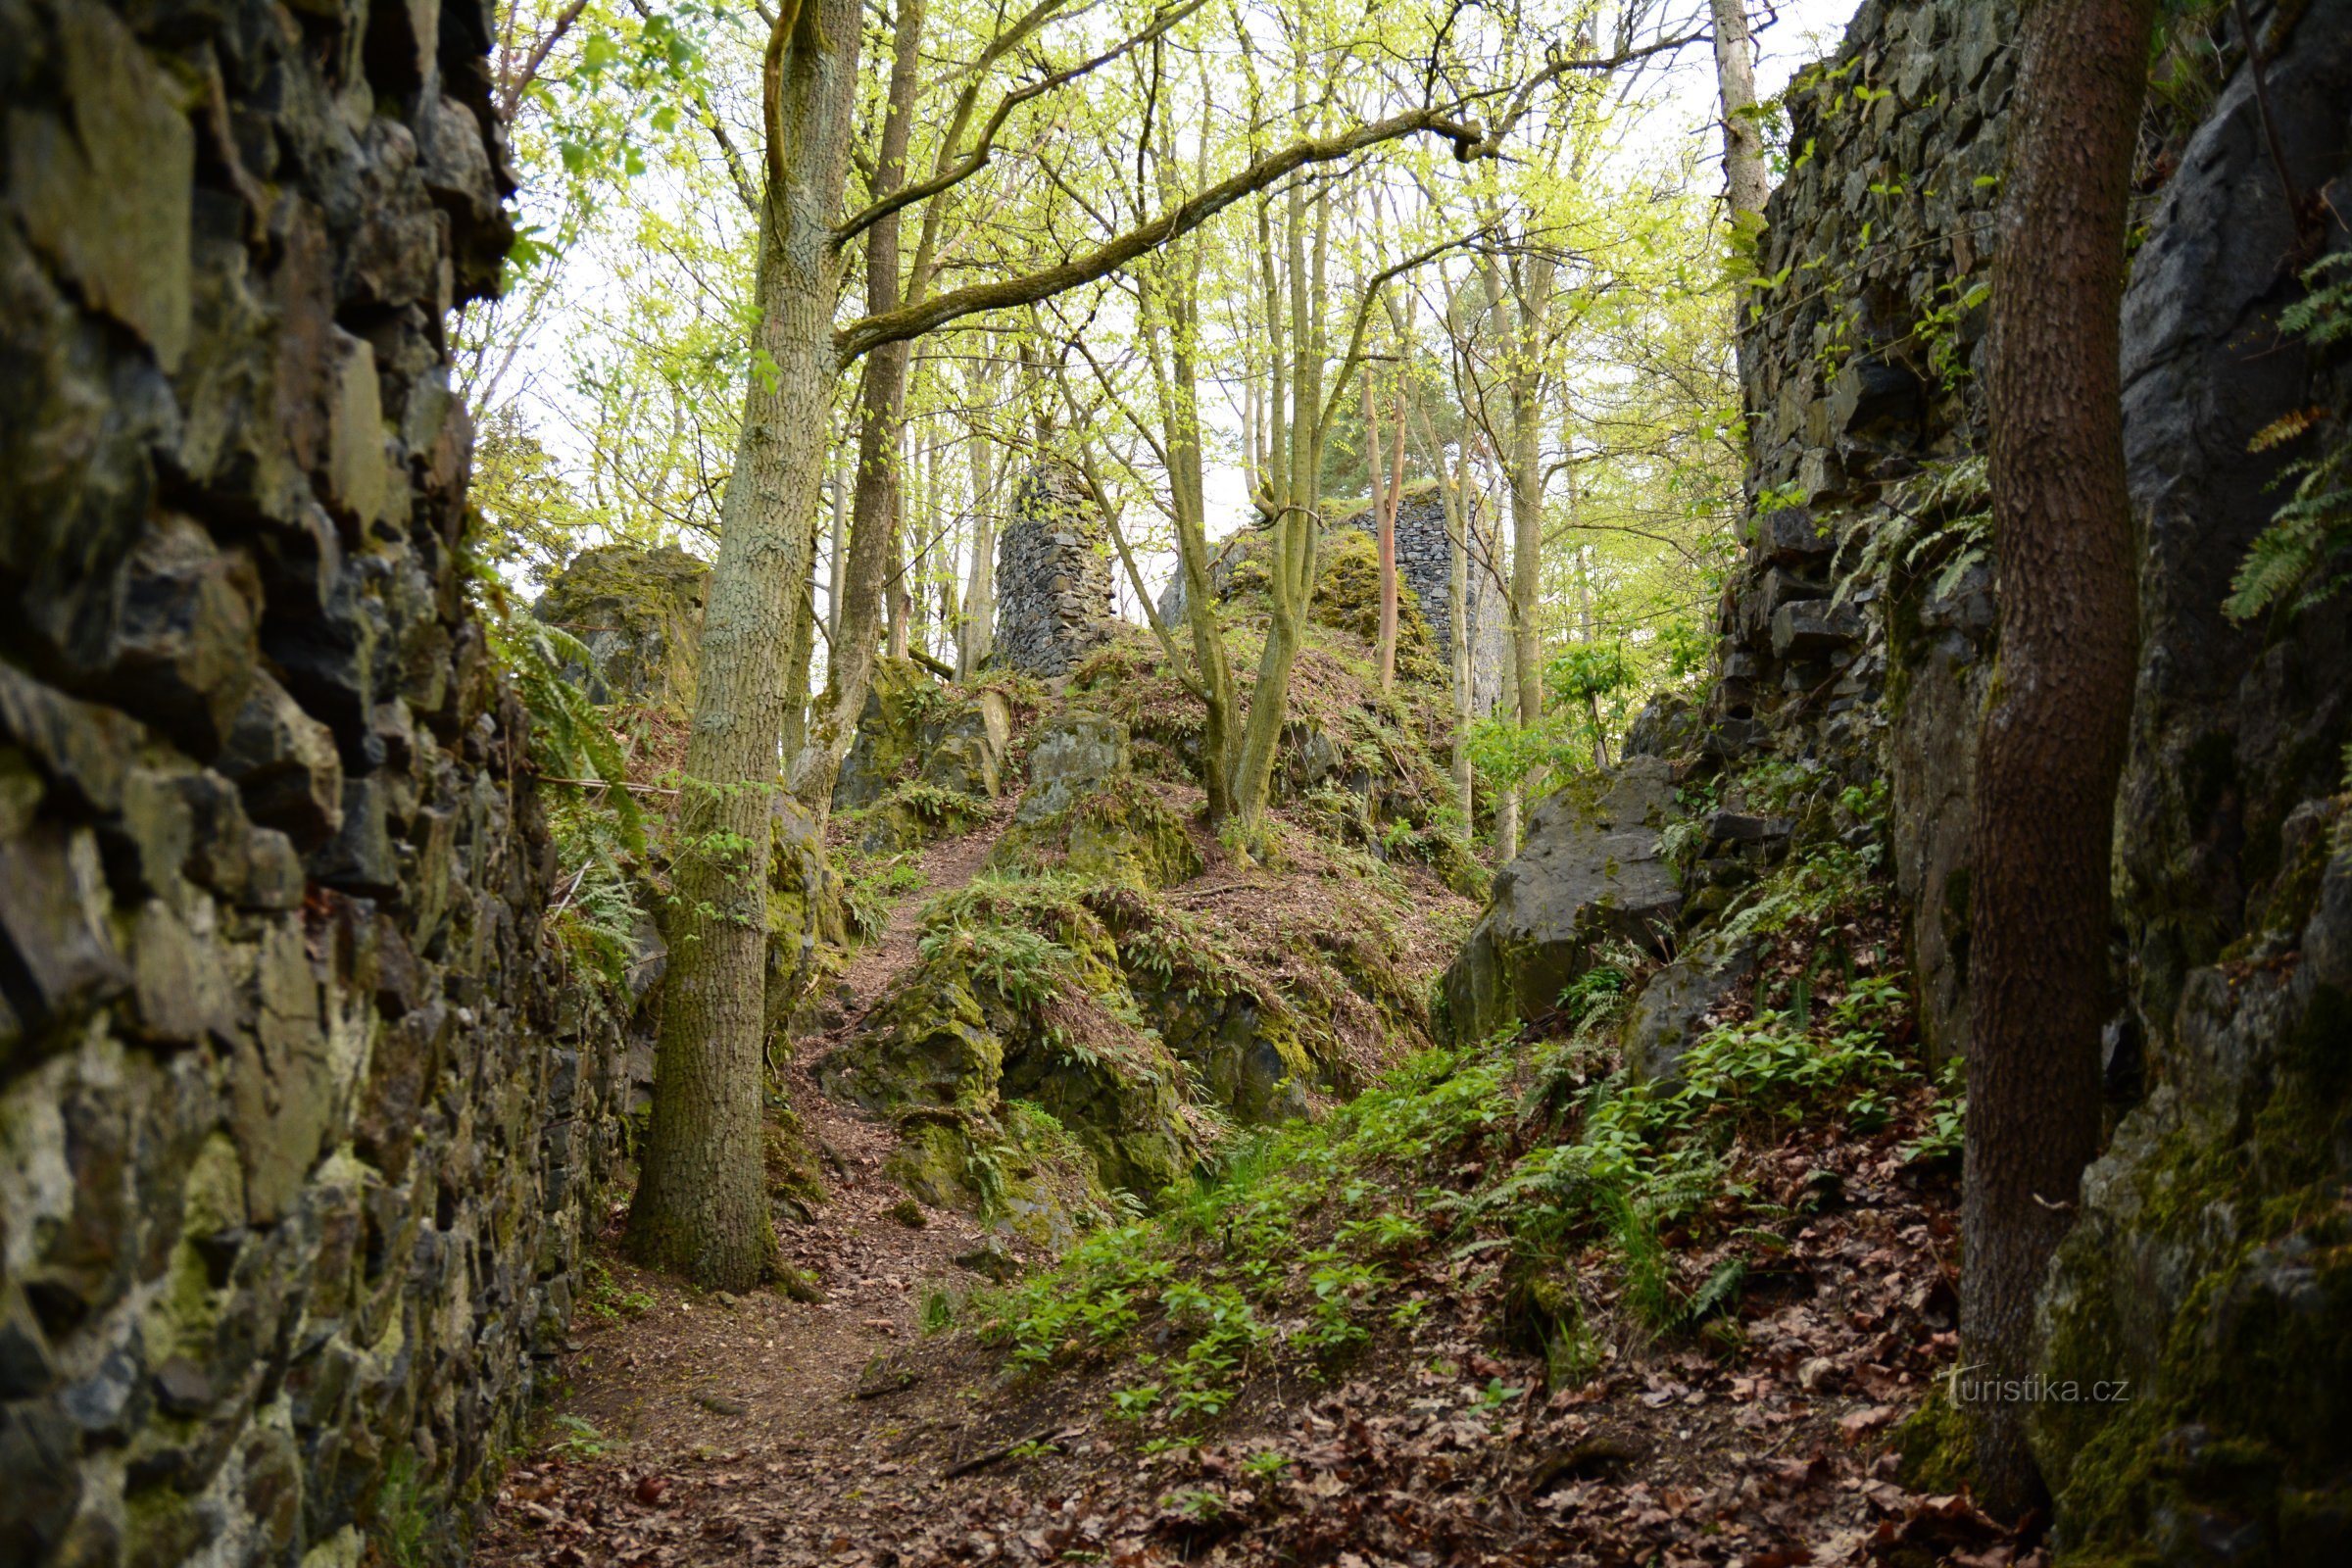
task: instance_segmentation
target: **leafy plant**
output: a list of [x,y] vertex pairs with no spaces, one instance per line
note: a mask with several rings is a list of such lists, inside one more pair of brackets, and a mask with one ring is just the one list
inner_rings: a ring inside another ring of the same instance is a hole
[[[2275,482],[2295,484],[2291,495],[2251,545],[2224,604],[2225,613],[2241,622],[2274,608],[2306,609],[2352,582],[2352,568],[2341,560],[2352,547],[2352,432],[2347,431],[2341,412],[2317,406],[2292,413],[2265,427],[2248,444],[2252,452],[2270,451],[2314,433],[2320,449],[2289,464]],[[2302,274],[2308,295],[2279,314],[2281,333],[2301,337],[2313,351],[2330,350],[2352,340],[2352,252],[2335,252],[2322,258]]]

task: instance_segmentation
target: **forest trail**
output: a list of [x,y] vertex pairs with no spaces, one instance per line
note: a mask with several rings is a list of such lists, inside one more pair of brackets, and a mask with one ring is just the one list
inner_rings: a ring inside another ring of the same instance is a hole
[[916,1338],[924,1285],[973,1282],[958,1255],[1003,1251],[971,1217],[930,1208],[916,1227],[894,1215],[911,1203],[880,1171],[895,1139],[890,1126],[823,1095],[813,1079],[812,1062],[850,1037],[901,974],[916,962],[920,912],[929,900],[970,882],[1010,815],[1009,800],[978,830],[932,845],[922,858],[924,884],[894,902],[882,936],[861,946],[834,986],[843,1001],[839,1022],[802,1044],[783,1074],[808,1148],[818,1156],[827,1197],[805,1224],[781,1229],[784,1260],[824,1283],[821,1300],[799,1300],[781,1291],[711,1295],[618,1260],[614,1246],[625,1209],[616,1204],[600,1247],[612,1280],[578,1317],[565,1355],[566,1388],[529,1462],[510,1476],[476,1553],[481,1563],[815,1561],[807,1555],[744,1554],[731,1544],[685,1548],[659,1541],[668,1530],[633,1531],[608,1508],[559,1513],[548,1500],[600,1483],[662,1523],[678,1477],[694,1474],[687,1491],[722,1500],[738,1486],[827,1513],[842,1500],[823,1481],[901,1472],[878,1448],[891,1434],[854,1417],[864,1368]]
[[[910,1227],[908,1200],[882,1173],[892,1129],[821,1095],[810,1071],[915,960],[921,907],[973,878],[1010,811],[925,852],[926,886],[904,896],[839,982],[840,1016],[826,1035],[805,1042],[788,1071],[792,1101],[824,1166],[825,1201],[782,1236],[786,1258],[823,1281],[823,1299],[708,1294],[615,1261],[565,1350],[565,1394],[503,1479],[474,1555],[492,1568],[755,1564],[893,1568],[942,1562],[1415,1565],[1652,1562],[1749,1568],[1944,1560],[1976,1568],[2036,1563],[2042,1555],[1957,1496],[1905,1489],[1890,1440],[1951,1355],[1953,1201],[1948,1181],[1922,1178],[1900,1152],[1917,1107],[1870,1137],[1797,1128],[1753,1152],[1743,1178],[1801,1214],[1783,1258],[1749,1277],[1724,1335],[1634,1341],[1579,1383],[1546,1385],[1544,1360],[1495,1337],[1502,1291],[1488,1263],[1438,1248],[1396,1262],[1396,1295],[1422,1303],[1409,1331],[1379,1335],[1333,1380],[1308,1382],[1271,1362],[1198,1438],[1153,1444],[1111,1412],[1120,1367],[1094,1354],[1025,1374],[968,1333],[925,1334],[925,1297],[978,1287],[984,1230],[967,1216],[929,1209]],[[1696,1252],[1668,1266],[1702,1274],[1722,1259]],[[619,1208],[599,1250],[611,1259]]]

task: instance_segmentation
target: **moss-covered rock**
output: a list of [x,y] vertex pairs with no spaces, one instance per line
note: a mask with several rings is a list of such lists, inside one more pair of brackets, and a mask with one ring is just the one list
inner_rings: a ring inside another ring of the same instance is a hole
[[769,869],[764,1011],[770,1034],[784,1030],[820,981],[837,967],[850,939],[843,882],[827,858],[811,817],[780,788],[771,801],[772,847]]
[[823,1058],[818,1067],[819,1084],[827,1095],[878,1113],[947,1108],[979,1113],[994,1111],[1005,1052],[976,995],[970,965],[952,960],[921,963],[897,985],[851,1043]]
[[1064,872],[1095,881],[1148,889],[1168,887],[1198,877],[1204,863],[1183,822],[1150,786],[1129,774],[1116,774],[1093,783],[1061,809],[1035,815],[1019,814],[992,849],[985,864],[992,871],[1039,873]]
[[2109,1150],[2084,1177],[2082,1220],[2061,1247],[2041,1302],[2042,1371],[2057,1386],[2124,1388],[2121,1397],[2051,1398],[2034,1406],[2029,1430],[2056,1498],[2060,1544],[2076,1560],[2201,1561],[2222,1542],[2242,1561],[2337,1562],[2352,1554],[2352,1226],[2343,1197],[2352,1182],[2352,864],[2337,859],[2306,900],[2298,961],[2234,964],[2192,971],[2183,987],[2160,1088],[2121,1123]]
[[936,903],[926,915],[920,962],[901,979],[859,1037],[819,1063],[819,1079],[828,1094],[885,1113],[939,1109],[969,1117],[1001,1117],[1004,1103],[1018,1099],[1043,1109],[1086,1151],[1104,1186],[1125,1188],[1147,1200],[1191,1170],[1200,1150],[1180,1094],[1183,1069],[1137,1010],[1125,984],[1116,943],[1066,882],[983,879]]
[[985,800],[1003,793],[1003,772],[1010,736],[1010,708],[1002,692],[947,687],[913,660],[878,659],[856,735],[837,777],[831,808],[841,813],[872,807],[902,787],[916,784],[931,790]]
[[900,781],[910,776],[920,758],[920,732],[933,701],[937,685],[935,678],[910,660],[885,658],[876,660],[866,700],[855,737],[840,768],[832,798],[832,809],[840,813],[872,805]]
[[570,561],[533,609],[538,619],[574,635],[595,659],[595,668],[564,671],[595,703],[628,702],[688,712],[694,705],[702,620],[710,572],[707,564],[677,549],[613,545],[584,551]]
[[940,838],[967,832],[985,818],[989,804],[978,796],[919,781],[898,784],[872,806],[842,815],[843,826],[853,833],[859,853],[871,856],[897,855]]
[[1037,1247],[1059,1251],[1110,1210],[1090,1154],[1048,1114],[1017,1101],[1004,1106],[1002,1117],[954,1111],[913,1111],[898,1119],[899,1144],[884,1161],[884,1174],[925,1204],[973,1214]]

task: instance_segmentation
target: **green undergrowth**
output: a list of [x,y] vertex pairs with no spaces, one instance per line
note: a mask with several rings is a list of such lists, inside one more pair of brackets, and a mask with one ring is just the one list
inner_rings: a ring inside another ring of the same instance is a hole
[[[1699,1331],[1734,1306],[1748,1264],[1785,1245],[1775,1228],[1798,1217],[1767,1200],[1743,1173],[1750,1156],[1804,1124],[1872,1132],[1927,1088],[1905,1052],[1909,1004],[1897,979],[1865,977],[1827,1001],[1814,1019],[1776,1013],[1711,1031],[1692,1047],[1677,1084],[1643,1084],[1617,1070],[1607,1041],[1623,996],[1605,988],[1573,1038],[1528,1043],[1509,1033],[1467,1047],[1419,1051],[1317,1122],[1287,1124],[1236,1139],[1213,1168],[1167,1192],[1158,1216],[1102,1229],[1077,1244],[1054,1270],[1012,1288],[974,1295],[959,1317],[1021,1371],[1081,1367],[1104,1373],[1110,1412],[1164,1435],[1189,1431],[1224,1410],[1252,1376],[1279,1366],[1312,1379],[1333,1377],[1377,1336],[1408,1335],[1431,1313],[1475,1300],[1488,1337],[1544,1354],[1555,1382],[1580,1382],[1617,1346]],[[1694,1274],[1684,1254],[1712,1258]]]

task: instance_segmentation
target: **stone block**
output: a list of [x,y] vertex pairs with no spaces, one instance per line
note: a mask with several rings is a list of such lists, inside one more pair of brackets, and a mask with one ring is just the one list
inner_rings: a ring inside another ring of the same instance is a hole
[[1042,726],[1033,741],[1029,760],[1029,786],[1014,816],[1017,822],[1032,823],[1064,810],[1079,797],[1100,783],[1128,770],[1128,735],[1125,725],[1116,719],[1085,712],[1063,712]]
[[1859,639],[1865,627],[1860,610],[1849,604],[1833,605],[1824,599],[1784,605],[1772,615],[1771,632],[1773,651],[1779,659],[1818,657],[1841,649]]
[[1757,553],[1772,565],[1801,569],[1813,567],[1827,561],[1836,549],[1836,539],[1810,510],[1799,507],[1779,509],[1762,514],[1757,521]]
[[191,207],[195,139],[186,118],[173,105],[179,95],[116,14],[94,0],[60,0],[55,12],[66,117],[30,109],[9,110],[10,191],[26,234],[79,289],[86,300],[140,335],[167,372],[176,368],[189,344],[191,308]]
[[343,771],[332,732],[308,714],[283,688],[266,672],[257,672],[217,762],[222,772],[239,784],[247,813],[254,822],[281,830],[298,845],[319,845],[333,837],[343,824]]
[[94,831],[44,822],[0,843],[0,933],[12,961],[5,999],[20,1027],[31,1033],[68,1021],[125,991],[131,974],[114,940],[109,916],[110,903]]
[[1456,1042],[1479,1041],[1506,1022],[1534,1020],[1556,1007],[1560,991],[1584,969],[1599,942],[1614,938],[1647,946],[1671,931],[1684,897],[1660,851],[1659,834],[1673,804],[1672,772],[1662,757],[1630,757],[1600,788],[1581,780],[1530,811],[1524,848],[1494,878],[1492,901],[1462,952],[1443,977],[1447,1028]]
[[209,759],[225,738],[241,706],[256,658],[256,635],[262,592],[258,574],[247,557],[220,552],[192,517],[167,515],[130,557],[107,691],[120,705],[176,740],[200,759]]

